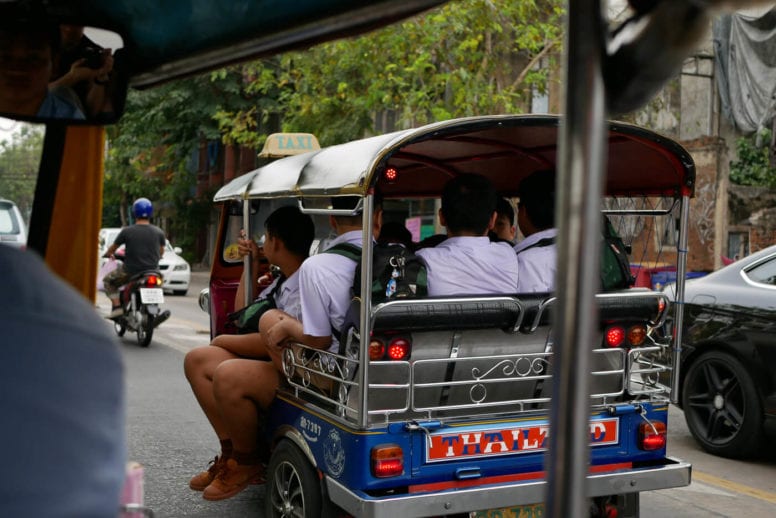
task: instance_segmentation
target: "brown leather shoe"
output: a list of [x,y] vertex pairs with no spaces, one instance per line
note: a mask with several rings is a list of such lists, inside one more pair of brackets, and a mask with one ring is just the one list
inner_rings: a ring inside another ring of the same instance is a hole
[[239,464],[233,459],[227,459],[225,465],[216,475],[212,482],[204,489],[203,496],[204,499],[213,501],[226,499],[235,495],[247,487],[249,484],[254,483],[258,480],[263,479],[265,468],[263,464],[249,465],[243,465]]
[[189,486],[192,490],[199,491],[203,491],[213,480],[225,464],[225,460],[222,460],[222,457],[216,456],[209,464],[208,469],[194,476],[190,481]]

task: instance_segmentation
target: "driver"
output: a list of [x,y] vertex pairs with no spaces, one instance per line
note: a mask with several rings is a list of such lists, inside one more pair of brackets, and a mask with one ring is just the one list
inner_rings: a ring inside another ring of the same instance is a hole
[[119,288],[126,283],[134,275],[145,271],[158,269],[159,261],[164,252],[166,239],[163,230],[149,222],[153,212],[152,203],[146,198],[139,198],[132,204],[132,213],[135,219],[135,225],[123,228],[104,255],[114,260],[114,254],[121,245],[125,245],[125,253],[122,264],[103,278],[106,294],[111,300],[112,308],[108,318],[112,319],[120,316],[124,313],[119,300]]

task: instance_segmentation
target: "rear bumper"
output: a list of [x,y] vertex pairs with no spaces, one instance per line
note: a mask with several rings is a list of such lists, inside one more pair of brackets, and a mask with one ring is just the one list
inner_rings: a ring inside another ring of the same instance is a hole
[[[354,516],[373,518],[393,518],[399,515],[403,518],[442,515],[542,502],[548,485],[545,480],[492,485],[417,494],[412,494],[384,497],[373,497],[361,492],[351,491],[336,480],[327,477],[325,481],[329,498],[337,505]],[[691,480],[691,465],[678,459],[666,458],[659,464],[651,466],[604,473],[593,473],[588,475],[589,497],[648,491],[687,486]]]

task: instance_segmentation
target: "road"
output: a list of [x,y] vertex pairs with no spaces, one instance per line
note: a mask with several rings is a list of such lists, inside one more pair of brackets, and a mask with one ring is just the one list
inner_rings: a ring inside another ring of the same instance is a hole
[[[261,517],[263,504],[263,486],[253,486],[230,500],[219,502],[208,502],[187,487],[188,479],[204,467],[218,452],[218,443],[192,395],[182,371],[182,359],[186,351],[209,342],[208,317],[197,305],[198,294],[206,281],[206,273],[194,274],[190,294],[184,297],[167,296],[165,306],[172,311],[172,317],[158,328],[149,349],[140,349],[131,334],[123,338],[122,347],[127,368],[129,457],[144,465],[146,504],[153,508],[157,517]],[[672,408],[670,414],[668,454],[693,463],[693,482],[689,487],[641,494],[641,515],[651,517],[738,517],[757,518],[774,516],[776,507],[776,452],[771,450],[766,458],[744,462],[718,458],[704,453],[691,438],[680,409]],[[99,311],[107,312],[104,295],[99,295]]]

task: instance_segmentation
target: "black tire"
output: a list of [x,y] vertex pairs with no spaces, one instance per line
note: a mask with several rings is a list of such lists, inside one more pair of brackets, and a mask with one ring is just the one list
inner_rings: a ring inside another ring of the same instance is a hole
[[297,446],[287,440],[282,440],[272,453],[266,477],[267,483],[265,493],[265,513],[266,517],[301,518],[311,518],[321,516],[322,508],[322,498],[321,483],[314,468]]
[[139,345],[142,347],[148,347],[152,339],[154,327],[154,317],[148,314],[144,306],[141,306],[137,313],[138,317],[137,328],[136,332]]
[[712,454],[732,458],[746,458],[754,454],[761,447],[763,436],[763,408],[753,380],[742,363],[732,355],[719,351],[711,351],[701,355],[690,365],[684,380],[681,397],[685,418],[691,433],[704,450]]
[[186,289],[184,290],[173,290],[173,294],[179,296],[184,296],[187,294],[188,290]]

